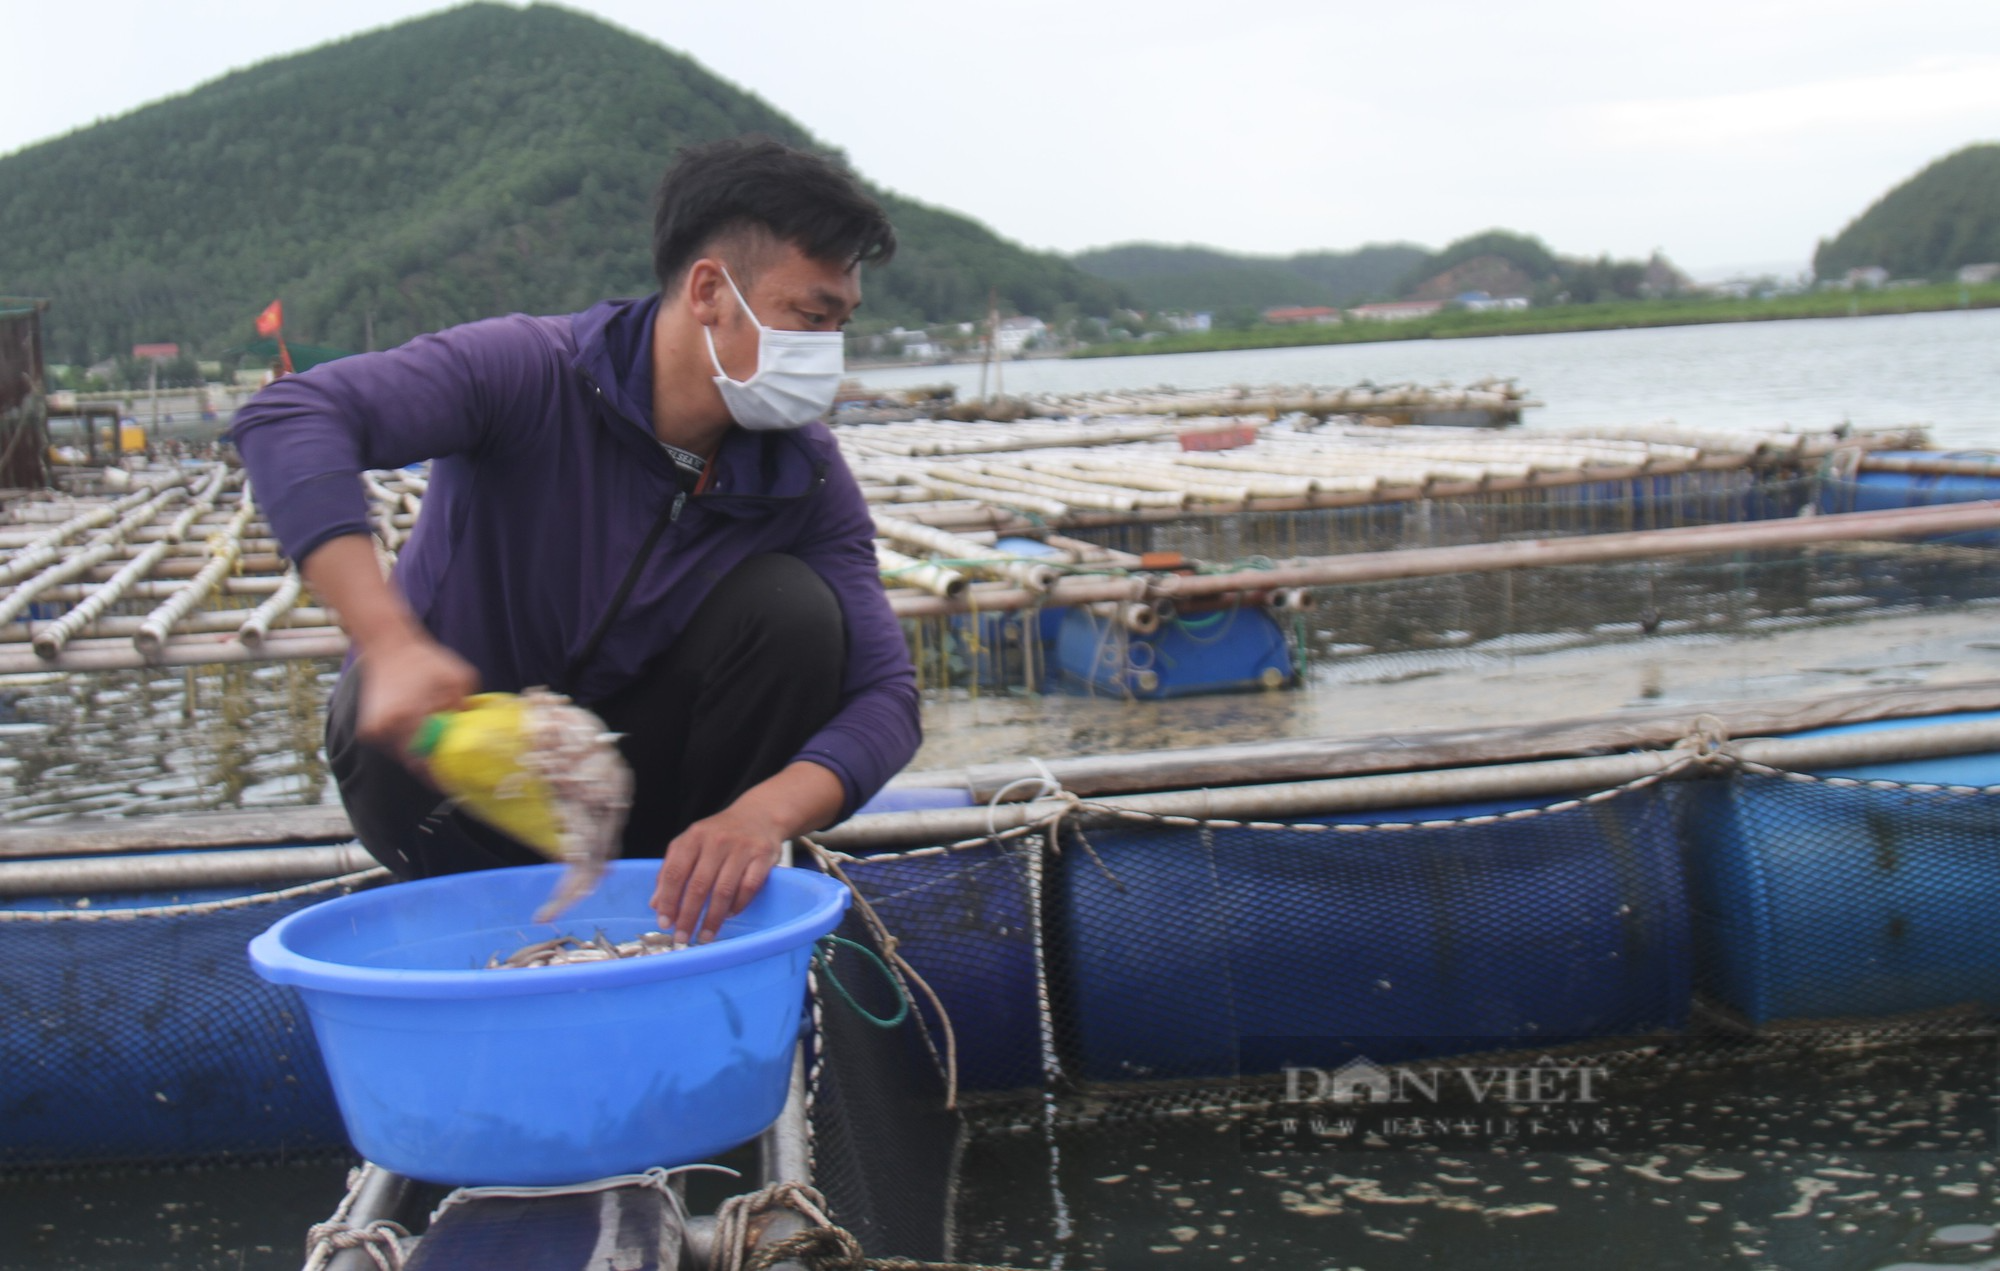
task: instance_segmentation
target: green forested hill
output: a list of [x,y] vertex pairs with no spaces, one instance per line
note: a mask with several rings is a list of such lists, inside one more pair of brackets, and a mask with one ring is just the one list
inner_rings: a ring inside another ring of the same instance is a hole
[[1084,272],[1124,285],[1142,308],[1193,310],[1260,309],[1286,305],[1345,306],[1373,297],[1387,297],[1403,276],[1431,257],[1426,249],[1405,244],[1367,246],[1352,252],[1315,252],[1283,258],[1242,256],[1204,247],[1128,244],[1082,252],[1073,259]]
[[1822,279],[1840,277],[1850,268],[1880,266],[1896,277],[1928,277],[1946,274],[1968,264],[2000,261],[2000,144],[1972,145],[1937,161],[1885,195],[1832,239],[1821,241],[1814,257],[1814,272]]
[[[81,362],[148,340],[179,340],[210,353],[248,338],[253,317],[272,297],[284,297],[288,331],[317,342],[360,349],[370,314],[378,347],[460,321],[513,310],[554,312],[649,289],[650,197],[661,172],[681,145],[749,132],[817,145],[799,124],[684,57],[587,16],[544,4],[520,9],[482,2],[234,73],[184,95],[0,159],[0,292],[47,296],[49,359]],[[904,244],[896,262],[866,279],[868,316],[905,322],[963,320],[983,314],[992,287],[1006,307],[1046,314],[1065,302],[1102,314],[1124,299],[1119,289],[1050,255],[1029,252],[956,215],[884,194]]]
[[1243,256],[1203,247],[1130,244],[1083,252],[1073,259],[1083,270],[1124,286],[1144,309],[1213,310],[1219,319],[1240,324],[1268,307],[1298,305],[1351,306],[1362,301],[1404,298],[1448,300],[1467,290],[1533,297],[1537,305],[1628,298],[1674,291],[1686,282],[1663,257],[1648,261],[1591,260],[1557,255],[1536,238],[1501,230],[1490,230],[1460,239],[1436,252],[1410,244],[1370,245],[1348,252],[1306,253],[1283,258]]

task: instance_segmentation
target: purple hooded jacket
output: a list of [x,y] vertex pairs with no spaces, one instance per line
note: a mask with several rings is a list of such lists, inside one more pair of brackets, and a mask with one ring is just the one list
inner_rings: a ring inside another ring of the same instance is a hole
[[[672,463],[651,432],[651,341],[659,296],[602,303],[576,315],[489,319],[417,338],[400,348],[329,362],[271,384],[238,412],[230,432],[281,545],[297,561],[334,536],[371,532],[359,472],[433,460],[423,513],[399,557],[394,581],[425,628],[477,668],[483,689],[509,691],[546,684],[588,703],[615,693],[676,639],[715,583],[750,555],[776,552],[797,556],[828,582],[846,619],[847,651],[840,708],[795,757],[819,763],[842,779],[848,816],[911,759],[919,741],[918,700],[905,642],[879,582],[872,520],[858,487],[824,424],[782,433],[730,429],[715,457],[708,486],[673,512],[679,488]],[[623,605],[588,663],[574,667],[648,536],[670,516]]]

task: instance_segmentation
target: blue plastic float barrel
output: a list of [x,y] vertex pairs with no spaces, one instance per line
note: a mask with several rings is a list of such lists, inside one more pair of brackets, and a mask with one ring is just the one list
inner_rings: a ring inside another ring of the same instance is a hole
[[[293,991],[259,981],[242,959],[244,943],[275,919],[313,903],[311,897],[201,913],[97,921],[11,922],[0,926],[0,1089],[0,1167],[39,1167],[93,1163],[172,1163],[346,1150],[347,1141],[316,1043]],[[91,912],[233,900],[250,892],[239,889],[93,896]],[[76,897],[12,901],[9,908],[76,910]]]
[[[1066,849],[1061,858],[1063,949],[1075,1061],[1086,1078],[1105,1081],[1222,1076],[1276,1071],[1286,1065],[1335,1066],[1363,1056],[1376,1062],[1680,1029],[1690,1000],[1689,925],[1671,799],[1656,787],[1603,804],[1475,827],[1318,833],[1241,829],[1132,828],[1088,832],[1093,853]],[[1445,819],[1515,810],[1532,803],[1512,802],[1400,810],[1338,818],[1348,824]]]
[[[2000,912],[2000,796],[1844,788],[1752,776],[1699,788],[1690,819],[1701,957],[1698,982],[1722,1004],[1755,1025],[1797,1020],[1884,1016],[1962,1007],[1988,1012],[2000,1007],[2000,940],[1995,939],[1993,915]],[[1822,771],[1820,775],[1982,787],[2000,783],[2000,755],[1990,753]],[[1871,722],[1798,734],[1821,736],[2000,718],[1996,712]]]
[[963,787],[935,787],[890,785],[873,796],[856,811],[856,816],[915,811],[970,807],[972,801],[969,790]]
[[[1976,451],[1879,451],[1869,457],[1922,461],[1952,461],[1989,464],[1995,469],[1992,476],[1902,472],[1861,471],[1849,480],[1823,482],[1818,506],[1822,512],[1863,512],[1946,505],[1954,503],[2000,499],[2000,454]],[[1941,541],[1974,546],[2000,545],[2000,531],[1973,531],[1944,537]]]
[[[950,1018],[958,1045],[959,1083],[965,1089],[1008,1089],[1038,1083],[1041,1073],[1036,1006],[1035,967],[1026,868],[1020,851],[988,845],[942,855],[865,857],[846,866],[848,876],[899,939],[899,950],[937,994]],[[890,786],[876,795],[858,814],[968,807],[973,802],[967,788]],[[941,1027],[928,996],[917,994],[915,1004],[937,1035]]]
[[[978,612],[953,615],[948,623],[956,635],[969,674],[983,687],[1004,688],[1029,684],[1029,668],[1047,662],[1043,650],[1053,642],[1068,607],[1055,606],[1012,611]],[[1056,559],[1066,554],[1038,540],[1019,537],[1002,537],[994,545],[999,553],[1038,559]],[[1030,643],[1042,646],[1030,650]]]
[[[1025,845],[987,845],[936,855],[865,858],[846,865],[846,873],[899,940],[899,949],[940,998],[956,1037],[959,1085],[966,1089],[1009,1089],[1038,1084],[1041,1078],[1034,942],[1025,852],[1039,850],[1032,839]],[[937,1034],[940,1026],[928,997],[918,992],[913,1001]]]
[[1124,631],[1113,618],[1098,616],[1086,608],[1066,611],[1057,637],[1056,662],[1065,680],[1093,691],[1145,699],[1170,698],[1197,694],[1275,688],[1290,684],[1294,677],[1291,652],[1282,629],[1267,609],[1243,606],[1165,620],[1157,631],[1146,634]]

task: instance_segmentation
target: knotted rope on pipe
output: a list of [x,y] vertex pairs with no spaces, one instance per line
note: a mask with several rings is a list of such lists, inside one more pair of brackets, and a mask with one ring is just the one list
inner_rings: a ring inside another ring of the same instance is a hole
[[1711,771],[1722,771],[1738,764],[1740,759],[1726,748],[1730,737],[1723,721],[1715,715],[1704,713],[1691,721],[1688,733],[1674,745],[1674,750],[1684,756],[1684,761]]
[[[1017,1271],[1010,1267],[987,1264],[923,1261],[901,1257],[868,1257],[854,1235],[832,1221],[824,1195],[808,1184],[788,1181],[771,1184],[757,1192],[738,1195],[722,1203],[716,1214],[711,1271],[768,1271],[784,1263],[797,1262],[812,1271]],[[793,1212],[812,1225],[803,1230],[767,1244],[758,1241],[762,1229],[753,1229],[754,1220],[782,1211]]]

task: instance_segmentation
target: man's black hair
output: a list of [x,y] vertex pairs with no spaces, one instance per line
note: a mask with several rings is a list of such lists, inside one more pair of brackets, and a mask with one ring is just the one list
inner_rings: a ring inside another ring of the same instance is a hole
[[741,137],[685,148],[662,178],[657,194],[653,246],[654,272],[663,290],[671,289],[685,272],[717,239],[746,230],[762,229],[813,259],[848,266],[864,263],[886,263],[893,255],[897,240],[884,212],[848,172],[826,158],[765,137]]

